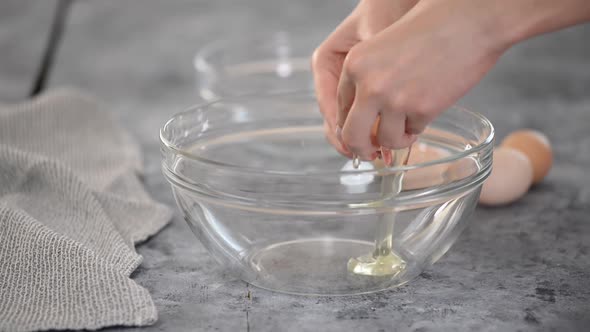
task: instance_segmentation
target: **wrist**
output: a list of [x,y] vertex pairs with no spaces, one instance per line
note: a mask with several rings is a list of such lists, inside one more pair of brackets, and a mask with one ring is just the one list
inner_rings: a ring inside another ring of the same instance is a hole
[[484,20],[488,25],[488,29],[493,31],[495,45],[499,48],[507,49],[532,36],[532,31],[541,18],[535,11],[530,8],[529,1],[497,0],[495,1],[488,1],[484,14],[488,17]]
[[[518,43],[535,36],[564,28],[590,20],[590,1],[586,0],[520,0],[516,1],[512,0],[494,0],[492,1],[471,1],[477,5],[484,7],[482,11],[488,18],[488,23],[491,28],[496,27],[497,30],[495,34],[496,44],[502,47],[508,48]],[[458,0],[461,1],[468,1],[470,0]]]
[[502,4],[506,6],[505,2],[514,0],[497,0],[487,1],[465,0],[420,0],[413,16],[417,18],[426,13],[431,23],[438,26],[437,31],[449,29],[445,34],[452,39],[461,34],[468,43],[464,45],[474,50],[479,50],[486,54],[500,54],[519,41],[520,29],[515,29],[515,24],[511,18],[502,14]]
[[496,53],[501,54],[514,45],[524,39],[527,29],[524,21],[521,15],[511,13],[507,13],[506,9],[511,7],[509,3],[515,0],[472,1],[474,0],[441,0],[444,1],[453,1],[457,2],[456,10],[464,13],[465,20],[468,20],[475,31],[476,40],[480,41],[483,48],[488,50],[489,53]]

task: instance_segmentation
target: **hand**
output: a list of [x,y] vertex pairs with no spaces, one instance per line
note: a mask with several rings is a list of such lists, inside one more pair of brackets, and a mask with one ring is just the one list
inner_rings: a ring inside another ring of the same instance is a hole
[[[337,90],[338,112],[336,124],[342,128],[342,142],[349,151],[357,155],[363,160],[374,160],[379,145],[391,149],[407,148],[434,118],[458,100],[486,74],[506,48],[485,23],[485,12],[470,0],[423,0],[400,20],[367,40],[357,43],[346,53]],[[318,89],[323,95],[324,116],[329,117],[335,102],[327,92],[326,85],[334,83],[324,78],[319,84],[323,86]],[[380,120],[376,132],[377,145],[371,138],[372,127]]]
[[316,93],[321,113],[324,117],[324,128],[327,139],[340,153],[352,157],[351,153],[339,141],[336,136],[337,116],[338,112],[337,89],[344,62],[350,50],[358,44],[371,38],[398,20],[416,4],[418,0],[362,0],[355,9],[317,49],[314,53],[312,61],[312,67],[315,81]]

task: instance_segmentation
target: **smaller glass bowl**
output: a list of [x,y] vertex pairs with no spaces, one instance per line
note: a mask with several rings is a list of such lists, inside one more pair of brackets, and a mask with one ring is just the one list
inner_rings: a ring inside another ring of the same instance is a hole
[[310,68],[310,59],[314,50],[320,43],[322,39],[318,34],[299,34],[295,35],[284,31],[279,31],[272,33],[260,34],[254,39],[237,39],[231,38],[214,42],[202,48],[195,57],[194,66],[197,76],[197,81],[200,97],[207,101],[253,93],[274,93],[287,92],[313,88],[313,78]]
[[[162,171],[171,184],[176,201],[192,230],[214,258],[231,272],[256,286],[286,293],[325,295],[343,295],[373,292],[401,285],[415,277],[446,253],[467,224],[469,215],[476,205],[482,183],[490,173],[494,132],[491,123],[481,115],[456,107],[447,110],[419,137],[415,151],[437,150],[435,158],[418,158],[416,163],[401,167],[383,168],[372,163],[362,163],[359,169],[352,169],[350,160],[338,154],[325,140],[322,120],[315,98],[308,93],[243,96],[205,104],[176,115],[163,126],[160,133],[163,156]],[[376,240],[383,232],[384,221],[390,222],[394,235],[387,238],[397,261],[395,273],[365,275],[351,270],[351,263],[374,252]],[[384,189],[401,176],[404,190],[394,195]]]

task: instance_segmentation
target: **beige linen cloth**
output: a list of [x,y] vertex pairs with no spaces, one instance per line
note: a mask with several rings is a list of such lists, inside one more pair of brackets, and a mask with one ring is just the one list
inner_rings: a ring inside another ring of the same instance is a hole
[[156,321],[157,313],[149,293],[129,277],[138,266],[143,258],[135,252],[135,245],[157,232],[169,221],[171,214],[168,208],[153,201],[146,192],[138,176],[141,172],[141,158],[139,149],[93,98],[71,90],[58,90],[19,105],[0,105],[0,331],[18,331],[60,329],[94,329],[116,325],[147,325]]

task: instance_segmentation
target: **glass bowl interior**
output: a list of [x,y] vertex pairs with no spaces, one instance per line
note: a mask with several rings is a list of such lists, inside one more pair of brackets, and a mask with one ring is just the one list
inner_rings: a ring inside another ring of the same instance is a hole
[[[260,287],[294,294],[342,295],[372,292],[404,284],[442,256],[448,250],[467,223],[467,217],[476,204],[482,182],[490,172],[493,131],[491,124],[480,115],[457,107],[449,109],[431,125],[412,148],[409,166],[387,168],[377,163],[362,162],[360,169],[354,169],[350,160],[334,151],[324,138],[322,119],[313,95],[303,92],[244,96],[205,104],[176,115],[161,128],[164,174],[172,186],[176,200],[192,230],[215,259],[241,278]],[[388,274],[367,276],[350,270],[351,261],[375,252],[377,243],[382,243],[388,237],[390,257],[399,258],[396,271]],[[392,182],[400,180],[397,192],[390,190]]]

